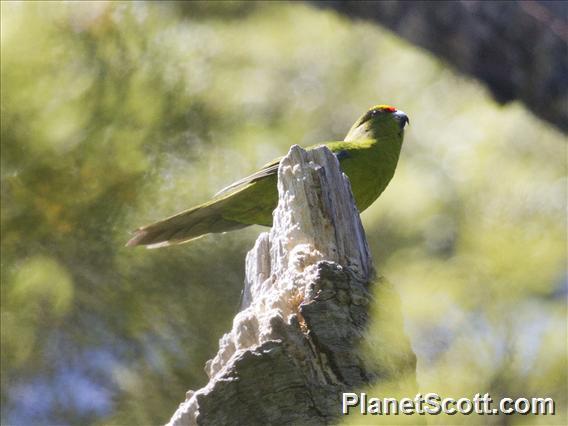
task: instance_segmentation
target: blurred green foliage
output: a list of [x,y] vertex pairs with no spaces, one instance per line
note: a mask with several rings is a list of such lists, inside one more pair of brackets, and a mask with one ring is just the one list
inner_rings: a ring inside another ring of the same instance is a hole
[[[218,189],[286,151],[290,145],[341,139],[357,116],[374,103],[391,103],[406,111],[411,119],[397,175],[383,196],[362,216],[378,271],[388,277],[400,293],[405,324],[418,358],[419,390],[457,397],[489,392],[493,397],[548,396],[556,398],[558,413],[554,418],[515,417],[483,419],[491,423],[566,424],[566,144],[563,136],[528,113],[520,104],[498,107],[478,84],[458,76],[436,59],[376,27],[296,4],[231,2],[147,3],[131,2],[2,2],[1,81],[2,255],[1,259],[2,339],[1,394],[2,424],[160,424],[168,420],[187,390],[205,384],[204,363],[216,350],[218,338],[226,331],[237,308],[244,274],[244,256],[262,227],[208,237],[189,245],[152,251],[123,248],[129,230],[201,202]],[[479,418],[457,416],[430,418],[430,423],[477,423]]]

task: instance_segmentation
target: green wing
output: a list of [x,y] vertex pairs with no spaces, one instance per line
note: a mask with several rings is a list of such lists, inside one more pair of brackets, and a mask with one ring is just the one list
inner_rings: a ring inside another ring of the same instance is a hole
[[[255,223],[270,225],[272,211],[276,206],[276,185],[268,178],[275,178],[282,156],[266,164],[258,171],[246,177],[235,182],[218,192],[212,200],[155,223],[136,229],[132,238],[128,241],[127,246],[145,245],[151,248],[167,246],[187,242],[209,233],[225,232],[245,227]],[[349,156],[344,144],[339,143],[326,144],[335,153],[339,160]],[[307,148],[312,149],[317,146]]]
[[277,174],[279,165],[282,158],[282,156],[266,164],[258,171],[233,183],[217,192],[214,196],[216,197],[227,194],[236,190],[239,188],[260,180],[266,177]]
[[[283,157],[280,157],[265,164],[261,169],[256,172],[233,183],[222,189],[215,194],[215,197],[227,194],[247,185],[258,181],[269,176],[275,175],[277,174],[280,162]],[[349,156],[348,151],[344,149],[346,143],[342,142],[332,142],[328,143],[320,144],[314,146],[308,147],[307,151],[323,145],[328,146],[335,154],[339,161]]]

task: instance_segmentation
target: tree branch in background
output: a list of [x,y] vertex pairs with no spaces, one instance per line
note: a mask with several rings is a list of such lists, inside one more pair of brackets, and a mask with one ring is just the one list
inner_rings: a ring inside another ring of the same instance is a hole
[[[210,381],[205,387],[195,392],[191,390],[170,421],[169,425],[209,424],[326,424],[341,415],[341,392],[353,392],[380,382],[399,382],[415,384],[416,358],[402,329],[402,320],[396,293],[383,281],[374,280],[374,272],[368,246],[347,178],[341,172],[336,157],[325,147],[307,152],[295,145],[282,161],[278,173],[279,204],[274,213],[274,224],[270,232],[261,234],[246,259],[246,278],[243,308],[233,320],[233,329],[221,338],[219,353],[205,365]],[[369,338],[365,334],[369,325],[370,307],[378,302],[379,315],[373,320],[383,324],[381,335]],[[378,347],[371,348],[379,356],[368,356],[372,340]]]
[[568,31],[568,3],[560,1],[439,1],[358,1],[333,0],[309,2],[317,6],[331,8],[350,17],[367,19],[383,25],[412,42],[433,52],[464,73],[471,75],[485,83],[500,104],[520,99],[535,115],[553,124],[564,132],[568,132],[568,57],[567,53]]

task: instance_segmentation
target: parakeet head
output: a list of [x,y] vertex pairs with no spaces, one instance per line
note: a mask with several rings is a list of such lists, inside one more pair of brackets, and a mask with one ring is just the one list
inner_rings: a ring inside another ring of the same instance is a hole
[[346,142],[358,139],[363,139],[376,138],[381,135],[390,135],[397,134],[402,138],[405,126],[409,123],[409,117],[402,111],[398,110],[394,107],[387,105],[376,105],[371,108],[356,121],[345,138]]

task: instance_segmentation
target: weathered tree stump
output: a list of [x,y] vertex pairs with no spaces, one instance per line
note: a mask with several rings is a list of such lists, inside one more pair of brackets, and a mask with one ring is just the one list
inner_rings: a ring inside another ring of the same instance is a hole
[[[369,319],[369,307],[373,301],[374,270],[358,212],[355,206],[348,179],[341,171],[336,157],[325,147],[307,152],[294,145],[280,164],[278,175],[279,200],[271,231],[260,235],[246,259],[246,276],[242,310],[235,316],[232,330],[221,338],[219,352],[205,367],[211,380],[203,389],[188,392],[186,401],[182,403],[170,421],[169,425],[290,424],[325,424],[336,422],[341,414],[341,392],[354,392],[379,380],[393,381],[397,375],[415,374],[415,358],[405,337],[403,346],[392,344],[397,355],[381,357],[378,363],[367,360],[362,350]],[[399,313],[392,315],[395,334],[403,335]],[[390,347],[387,335],[377,340]],[[388,305],[389,318],[393,307]]]

